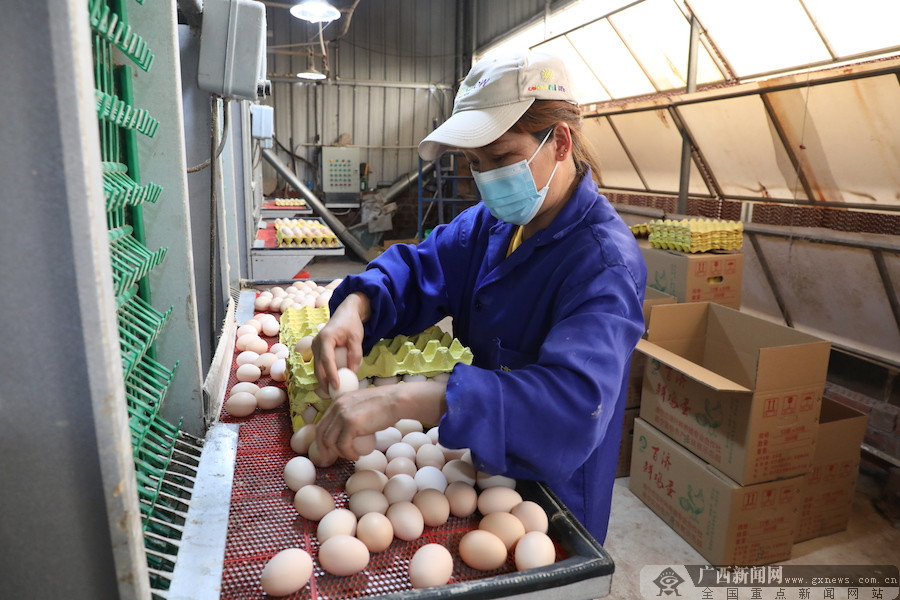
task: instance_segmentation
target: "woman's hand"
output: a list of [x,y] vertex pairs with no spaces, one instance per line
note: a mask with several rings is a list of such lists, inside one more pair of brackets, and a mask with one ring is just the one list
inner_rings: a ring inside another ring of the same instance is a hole
[[405,418],[415,419],[427,424],[437,425],[446,409],[446,383],[427,381],[365,388],[360,390],[343,394],[326,411],[316,427],[316,441],[319,449],[327,453],[335,453],[349,460],[358,460],[359,454],[353,446],[353,440],[357,437],[372,434],[393,425],[399,420]]
[[322,390],[327,392],[330,384],[337,387],[339,383],[337,372],[338,366],[335,359],[335,349],[345,347],[347,355],[347,367],[356,372],[362,361],[362,343],[364,335],[363,325],[370,315],[370,302],[364,294],[357,292],[350,295],[339,305],[326,324],[313,339],[312,348],[314,359],[314,372]]

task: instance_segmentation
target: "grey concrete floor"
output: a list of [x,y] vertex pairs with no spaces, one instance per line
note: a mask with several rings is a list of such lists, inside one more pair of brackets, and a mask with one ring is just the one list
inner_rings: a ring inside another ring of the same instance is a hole
[[[612,557],[616,566],[610,597],[619,600],[637,600],[642,598],[639,585],[641,568],[648,565],[665,565],[706,564],[706,560],[629,490],[627,477],[617,479],[615,483],[610,525],[605,547]],[[846,531],[800,543],[794,546],[791,559],[779,564],[814,565],[849,565],[900,564],[900,529],[895,529],[887,519],[875,510],[872,503],[874,491],[872,482],[862,475],[854,503],[854,511]],[[312,279],[332,279],[363,271],[366,264],[349,257],[321,258],[316,257],[307,267]]]

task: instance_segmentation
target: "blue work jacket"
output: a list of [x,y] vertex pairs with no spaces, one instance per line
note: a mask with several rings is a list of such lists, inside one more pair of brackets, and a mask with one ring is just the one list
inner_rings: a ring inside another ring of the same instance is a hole
[[440,443],[451,448],[470,447],[476,468],[488,473],[546,482],[600,543],[605,540],[623,423],[627,375],[632,352],[644,329],[642,310],[646,268],[634,236],[587,173],[552,224],[525,241],[508,257],[507,250],[516,226],[495,219],[481,203],[462,212],[448,224],[439,226],[420,245],[395,244],[373,261],[363,273],[345,278],[330,300],[333,311],[348,294],[359,291],[369,297],[373,314],[365,326],[364,353],[381,338],[416,334],[450,314],[455,337],[474,351],[473,365],[456,364],[448,381],[446,394],[447,410],[440,422]]

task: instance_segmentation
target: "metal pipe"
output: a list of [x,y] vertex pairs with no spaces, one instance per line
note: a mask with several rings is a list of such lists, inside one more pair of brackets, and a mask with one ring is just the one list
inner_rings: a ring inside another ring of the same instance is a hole
[[[411,184],[419,178],[419,169],[415,169],[395,180],[385,193],[385,201],[390,202],[395,198]],[[432,161],[423,165],[421,175],[423,180],[433,172],[436,164]]]
[[391,81],[361,80],[341,79],[337,78],[329,80],[323,80],[319,82],[301,79],[295,74],[270,74],[266,76],[271,82],[276,83],[284,82],[289,83],[313,85],[354,86],[365,87],[374,87],[408,89],[431,89],[452,90],[452,86],[445,84],[426,82],[409,82]]
[[[688,198],[693,144],[687,131],[684,127],[681,132],[683,137],[677,211],[687,213]],[[696,17],[692,14],[690,22],[690,33],[687,72],[686,79],[686,93],[690,94],[696,91],[697,68],[699,37],[699,23]]]
[[371,259],[370,252],[325,205],[318,197],[313,194],[279,158],[272,150],[263,148],[261,151],[262,155],[270,164],[304,199],[313,211],[322,218],[340,240],[360,258],[367,262]]

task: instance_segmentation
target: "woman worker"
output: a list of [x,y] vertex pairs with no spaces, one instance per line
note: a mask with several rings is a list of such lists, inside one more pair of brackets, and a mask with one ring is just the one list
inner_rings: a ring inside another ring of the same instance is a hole
[[331,319],[314,340],[315,374],[322,385],[338,385],[335,348],[346,347],[349,367],[356,371],[364,354],[381,338],[417,334],[450,314],[455,336],[474,353],[473,365],[457,364],[446,383],[430,381],[367,388],[340,396],[324,414],[317,428],[317,443],[322,451],[356,460],[353,438],[387,428],[403,417],[439,425],[439,443],[450,448],[470,447],[475,467],[483,472],[546,482],[601,544],[605,539],[622,428],[627,376],[631,353],[643,331],[642,302],[647,271],[632,233],[598,190],[566,69],[559,58],[535,52],[521,52],[486,58],[476,63],[459,88],[451,117],[419,143],[422,159],[433,160],[446,148],[461,148],[469,162],[483,202],[464,211],[418,245],[394,245],[367,266],[362,274],[345,278],[331,298]]

